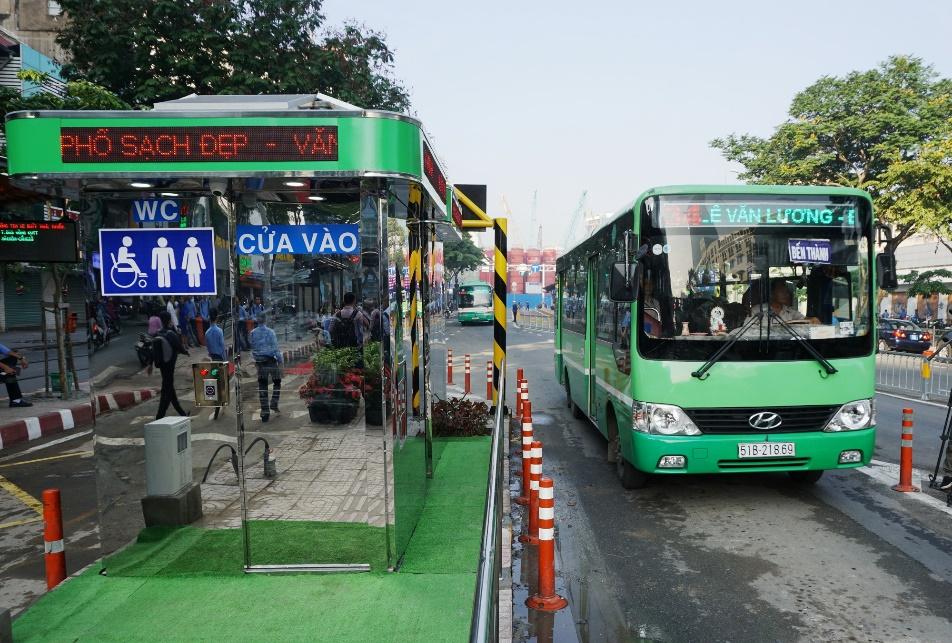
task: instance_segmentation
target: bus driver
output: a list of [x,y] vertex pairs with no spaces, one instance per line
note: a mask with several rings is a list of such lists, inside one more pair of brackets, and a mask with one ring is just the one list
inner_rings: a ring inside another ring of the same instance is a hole
[[[770,295],[769,310],[776,314],[777,317],[786,322],[807,322],[813,324],[818,324],[821,322],[815,317],[806,317],[796,308],[791,306],[792,300],[791,292],[786,280],[782,278],[778,278],[771,281],[770,288]],[[749,319],[758,312],[757,307],[753,307]]]

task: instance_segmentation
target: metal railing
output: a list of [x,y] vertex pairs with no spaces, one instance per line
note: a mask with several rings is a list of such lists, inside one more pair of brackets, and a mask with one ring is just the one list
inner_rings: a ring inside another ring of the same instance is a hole
[[[944,401],[948,399],[952,383],[952,367],[948,354],[942,355],[942,346],[931,358],[913,354],[905,354],[891,351],[878,353],[876,357],[876,387],[878,391],[897,393],[917,397],[924,400]],[[928,377],[924,377],[923,368],[926,364],[928,369]]]
[[499,621],[499,588],[501,573],[502,549],[503,495],[506,491],[503,471],[504,451],[506,441],[505,430],[505,379],[506,365],[504,359],[500,366],[498,387],[499,391],[492,434],[491,451],[480,555],[471,624],[470,639],[471,643],[483,643],[497,640]]
[[517,311],[517,324],[522,328],[528,330],[554,331],[554,316],[551,311],[540,309],[531,309],[529,310],[521,310]]

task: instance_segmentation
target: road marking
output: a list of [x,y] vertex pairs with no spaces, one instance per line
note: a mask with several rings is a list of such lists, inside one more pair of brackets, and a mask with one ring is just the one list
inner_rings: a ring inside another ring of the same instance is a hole
[[947,405],[939,403],[901,395],[879,391],[875,393],[879,395],[884,395],[903,400],[942,408],[947,408]]
[[0,464],[0,468],[5,468],[35,463],[62,459],[74,457],[85,457],[93,455],[93,451],[81,451],[64,454],[34,459],[6,464]]
[[14,521],[6,523],[0,524],[0,529],[9,528],[33,523],[42,522],[43,518],[38,516],[36,517]]
[[35,446],[18,453],[0,458],[0,462],[5,462],[11,460],[16,459],[25,455],[50,448],[71,440],[90,435],[93,433],[91,429],[53,440],[47,443]]
[[[899,481],[899,465],[873,459],[870,462],[870,466],[857,468],[857,470],[870,477],[891,487]],[[933,508],[952,516],[952,507],[948,507],[944,502],[923,491],[915,493],[907,493],[901,494],[929,505]],[[919,479],[923,485],[928,485],[928,476],[926,472],[919,469],[913,469],[913,480]]]
[[15,484],[11,482],[2,476],[0,476],[0,487],[12,495],[22,503],[35,511],[38,515],[43,516],[43,508],[42,503]]

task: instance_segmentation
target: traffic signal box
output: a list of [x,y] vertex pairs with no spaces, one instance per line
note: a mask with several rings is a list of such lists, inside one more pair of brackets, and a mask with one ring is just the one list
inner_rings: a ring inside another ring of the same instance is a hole
[[229,401],[229,377],[228,362],[201,362],[192,364],[195,399],[195,405],[201,407],[221,407],[227,405]]

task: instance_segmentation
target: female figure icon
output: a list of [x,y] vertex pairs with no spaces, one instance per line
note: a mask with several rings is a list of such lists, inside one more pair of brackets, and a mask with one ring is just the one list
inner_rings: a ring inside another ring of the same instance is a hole
[[206,265],[203,254],[202,249],[198,247],[198,240],[194,237],[189,237],[187,241],[188,247],[184,250],[182,262],[182,268],[188,276],[189,286],[191,288],[200,286],[202,271],[206,269]]

